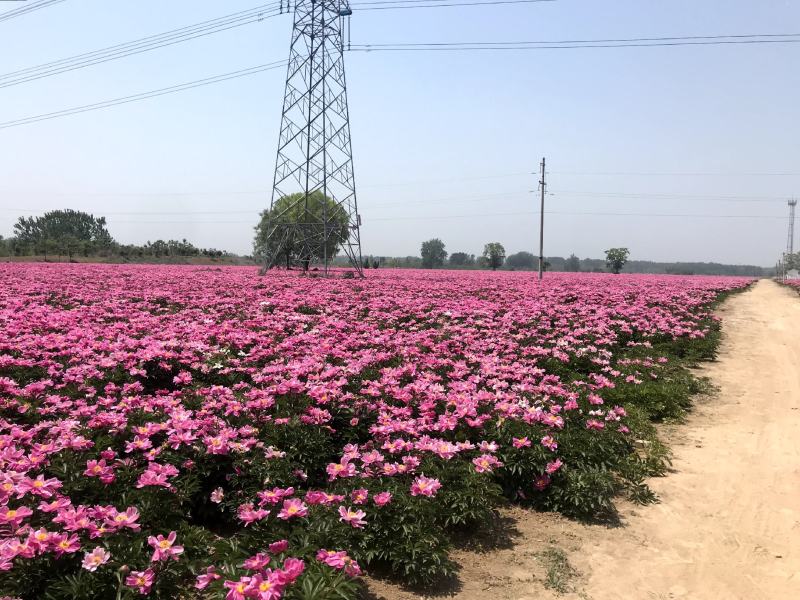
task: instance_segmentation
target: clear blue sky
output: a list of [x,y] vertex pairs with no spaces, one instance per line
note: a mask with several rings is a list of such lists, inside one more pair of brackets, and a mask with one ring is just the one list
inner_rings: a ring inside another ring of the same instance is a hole
[[[539,217],[523,213],[537,208],[535,171],[542,156],[548,157],[550,189],[546,230],[546,254],[599,257],[607,246],[629,246],[635,259],[702,260],[772,265],[786,244],[786,198],[800,195],[800,44],[453,53],[347,53],[346,61],[364,254],[417,255],[422,240],[440,236],[449,251],[480,252],[485,242],[501,241],[509,252],[536,249]],[[110,232],[122,242],[184,237],[199,245],[249,253],[258,211],[268,206],[285,72],[281,69],[160,98],[0,131],[0,233],[8,236],[20,211],[70,207],[107,215]],[[353,43],[541,40],[800,32],[800,1],[756,0],[562,0],[541,4],[361,12],[352,17]],[[0,122],[137,93],[286,58],[292,21],[284,16],[144,54],[0,90]],[[257,6],[259,0],[113,0],[70,0],[0,24],[0,74]],[[705,218],[570,214],[591,212],[761,216],[778,218]],[[190,211],[231,210],[230,215],[191,215]],[[748,201],[721,201],[732,195]]]

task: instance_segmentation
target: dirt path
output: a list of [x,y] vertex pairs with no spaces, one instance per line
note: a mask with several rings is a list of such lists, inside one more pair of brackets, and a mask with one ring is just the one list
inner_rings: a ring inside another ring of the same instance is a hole
[[776,600],[800,598],[800,300],[795,293],[764,279],[748,292],[732,297],[721,309],[725,335],[719,359],[702,370],[719,388],[719,395],[700,405],[686,425],[678,430],[684,441],[675,447],[674,473],[652,483],[662,502],[627,515],[625,529],[587,539],[576,563],[587,567],[591,574],[585,588],[592,600],[624,598],[663,598]]
[[[454,557],[461,566],[460,585],[441,594],[464,600],[503,599],[529,600],[557,597],[553,591],[543,589],[548,576],[570,580],[555,558],[541,552],[549,547],[561,548],[580,574],[572,583],[576,591],[559,597],[598,600],[785,600],[800,599],[800,296],[769,281],[761,281],[748,291],[730,298],[719,312],[724,321],[724,339],[718,361],[701,369],[719,388],[719,394],[701,402],[686,423],[669,433],[674,453],[674,473],[650,483],[662,500],[655,506],[622,508],[624,528],[586,527],[554,516],[513,510],[506,515],[508,538],[490,552],[458,551]],[[373,598],[407,600],[420,597],[381,582],[370,582]]]

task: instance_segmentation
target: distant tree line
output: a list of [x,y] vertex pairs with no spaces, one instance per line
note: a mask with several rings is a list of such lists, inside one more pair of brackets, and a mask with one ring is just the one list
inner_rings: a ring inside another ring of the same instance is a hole
[[[545,257],[543,270],[562,272],[622,272],[652,274],[698,275],[769,276],[775,271],[752,265],[731,265],[712,262],[665,262],[630,260],[628,248],[613,248],[606,250],[604,259],[580,258],[574,253],[565,258],[557,256]],[[442,240],[436,238],[423,242],[419,256],[393,257],[371,257],[382,268],[473,269],[538,270],[538,257],[526,250],[507,255],[502,244],[495,242],[486,245],[481,255],[459,251],[448,254]],[[800,269],[800,252],[791,263]]]
[[230,255],[226,252],[214,249],[198,248],[186,240],[158,240],[141,245],[123,244],[116,242],[107,230],[105,218],[70,209],[49,211],[41,216],[19,218],[15,224],[13,236],[8,238],[0,237],[0,257],[42,256],[46,260],[57,257],[66,257],[69,261],[79,257],[116,257],[126,260],[179,257],[197,257],[220,258]]

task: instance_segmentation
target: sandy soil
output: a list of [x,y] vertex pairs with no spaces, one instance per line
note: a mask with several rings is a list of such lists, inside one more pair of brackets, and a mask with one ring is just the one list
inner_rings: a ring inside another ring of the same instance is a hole
[[[650,482],[662,502],[646,507],[622,505],[623,527],[585,526],[554,516],[509,509],[498,523],[494,544],[460,549],[453,556],[462,568],[457,581],[433,593],[433,597],[452,597],[462,600],[495,599],[674,600],[800,600],[800,296],[769,281],[761,281],[748,291],[731,297],[719,312],[724,321],[724,337],[719,360],[700,369],[720,389],[716,396],[701,400],[686,424],[664,431],[674,451],[673,474]],[[560,595],[545,586],[549,572],[553,574],[553,558],[543,553],[548,548],[561,549],[577,572],[572,578],[561,572],[569,592]],[[382,600],[409,600],[422,597],[384,581],[369,581],[369,597]]]

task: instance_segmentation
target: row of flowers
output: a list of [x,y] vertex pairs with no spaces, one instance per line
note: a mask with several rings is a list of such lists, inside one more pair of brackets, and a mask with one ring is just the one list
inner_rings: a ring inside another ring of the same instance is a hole
[[205,595],[210,598],[349,597],[362,562],[382,564],[409,581],[425,581],[452,571],[447,559],[448,530],[487,519],[502,496],[569,513],[602,513],[625,481],[638,484],[647,467],[633,446],[652,414],[638,401],[674,376],[678,357],[708,341],[718,326],[707,307],[722,294],[745,287],[746,279],[552,274],[542,285],[515,273],[375,272],[367,281],[305,278],[283,273],[259,279],[252,269],[81,265],[1,265],[0,278],[0,592],[33,599],[45,589],[54,598]]

